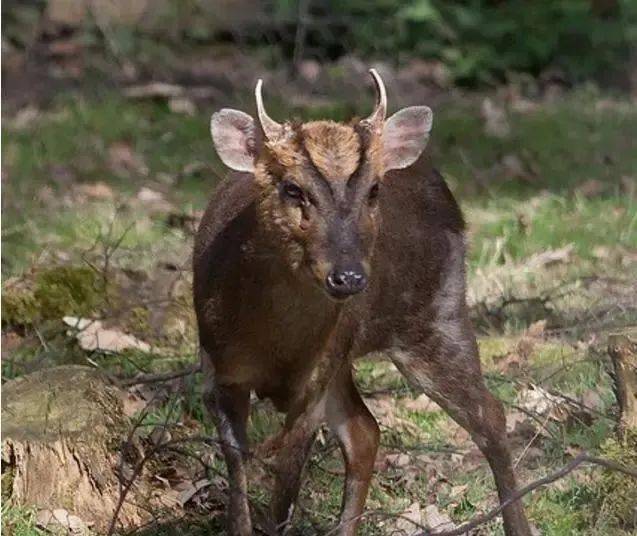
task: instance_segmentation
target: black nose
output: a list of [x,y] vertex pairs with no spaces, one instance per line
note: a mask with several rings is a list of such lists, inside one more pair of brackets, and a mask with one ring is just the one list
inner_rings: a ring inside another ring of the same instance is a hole
[[367,277],[362,269],[335,269],[326,277],[326,285],[327,289],[331,295],[337,298],[343,298],[361,292],[367,285]]

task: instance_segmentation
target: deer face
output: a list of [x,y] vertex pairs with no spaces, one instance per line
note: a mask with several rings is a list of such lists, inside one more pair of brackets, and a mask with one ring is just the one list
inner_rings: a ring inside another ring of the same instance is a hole
[[383,83],[376,71],[371,70],[378,92],[376,109],[369,118],[349,124],[321,121],[300,124],[276,123],[266,114],[261,97],[261,80],[257,85],[256,93],[259,125],[249,115],[236,110],[224,109],[213,115],[211,123],[212,137],[219,156],[226,165],[235,170],[253,173],[261,191],[257,204],[260,223],[275,248],[279,248],[290,268],[301,277],[308,276],[332,298],[340,300],[365,290],[370,277],[371,256],[381,222],[379,208],[383,201],[383,191],[392,185],[383,183],[384,172],[410,166],[423,151],[431,128],[432,116],[430,109],[424,106],[405,108],[385,121],[386,99]]

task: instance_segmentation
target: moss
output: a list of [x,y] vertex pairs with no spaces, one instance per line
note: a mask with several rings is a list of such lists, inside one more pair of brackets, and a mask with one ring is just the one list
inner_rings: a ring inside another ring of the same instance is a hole
[[4,287],[2,294],[2,320],[3,324],[21,325],[26,325],[30,324],[39,317],[40,309],[37,301],[32,290],[27,288],[11,287]]
[[[637,483],[634,478],[619,472],[610,470],[605,470],[598,487],[598,494],[601,502],[600,509],[614,524],[625,529],[637,529],[637,514],[635,510],[637,503]],[[614,438],[609,438],[601,447],[600,455],[630,467],[637,467],[637,430],[631,430],[626,433],[625,439],[621,440]]]
[[83,315],[96,309],[104,297],[106,289],[103,281],[95,271],[89,268],[66,266],[61,266],[41,272],[36,279],[36,287],[34,295],[40,306],[44,315],[50,318],[57,318],[66,314]]
[[69,266],[57,266],[36,272],[32,279],[19,281],[14,280],[7,283],[2,294],[2,303],[3,323],[13,325],[30,325],[36,322],[60,318],[65,315],[86,315],[96,310],[104,299],[107,291],[104,283],[97,273],[90,268]]
[[126,331],[137,336],[143,338],[153,333],[150,321],[150,311],[144,307],[139,306],[131,309],[129,313],[126,317],[124,326]]
[[515,348],[515,339],[508,337],[487,337],[478,339],[479,351],[482,363],[485,365],[491,365],[496,358],[504,356]]

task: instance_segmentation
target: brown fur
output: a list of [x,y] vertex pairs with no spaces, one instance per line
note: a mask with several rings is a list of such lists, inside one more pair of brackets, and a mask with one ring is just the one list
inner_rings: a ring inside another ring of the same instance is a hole
[[[424,156],[410,168],[387,173],[376,202],[368,194],[380,178],[380,141],[373,132],[323,121],[293,128],[288,138],[261,148],[254,174],[233,174],[218,187],[198,230],[194,255],[194,301],[197,314],[203,367],[206,373],[206,403],[216,420],[228,465],[230,534],[246,536],[251,533],[244,456],[248,448],[245,430],[250,390],[270,399],[287,417],[272,511],[275,525],[288,523],[300,482],[300,474],[317,426],[325,421],[338,438],[346,463],[346,478],[340,535],[353,536],[365,501],[378,442],[378,428],[352,382],[352,359],[377,351],[391,358],[414,386],[425,391],[469,431],[491,465],[502,502],[517,489],[506,444],[502,406],[485,388],[465,300],[463,218],[446,184]],[[335,265],[355,262],[367,268],[370,282],[366,290],[345,301],[333,301],[324,290],[325,274]],[[503,510],[506,536],[531,535],[520,503],[514,503]],[[284,197],[283,181],[294,181],[315,203],[298,202]]]
[[354,128],[348,125],[343,125],[329,121],[319,121],[305,124],[302,128],[304,146],[313,164],[324,177],[329,180],[347,180],[357,168],[360,160],[360,139]]

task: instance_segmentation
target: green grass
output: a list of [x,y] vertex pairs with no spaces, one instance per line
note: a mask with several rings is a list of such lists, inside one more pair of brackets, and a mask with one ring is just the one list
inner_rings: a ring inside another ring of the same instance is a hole
[[34,508],[18,507],[12,506],[3,501],[2,510],[2,532],[8,536],[41,536],[46,533],[36,527],[36,512]]

